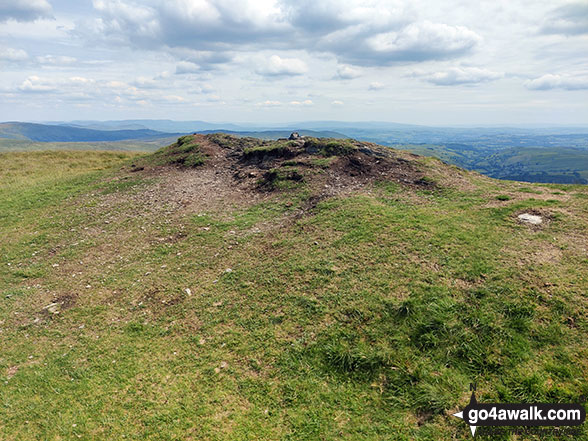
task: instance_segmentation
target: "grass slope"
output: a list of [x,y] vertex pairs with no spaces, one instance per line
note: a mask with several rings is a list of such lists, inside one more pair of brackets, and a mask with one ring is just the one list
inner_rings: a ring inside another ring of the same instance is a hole
[[[467,405],[470,381],[477,381],[479,401],[576,401],[588,392],[587,244],[588,190],[583,186],[535,185],[496,181],[444,165],[431,158],[410,158],[429,181],[437,183],[432,190],[379,179],[352,192],[317,200],[310,176],[331,173],[333,143],[328,152],[318,151],[302,180],[276,190],[239,193],[239,185],[209,187],[221,170],[208,165],[211,155],[193,169],[155,166],[134,173],[129,166],[155,157],[139,160],[126,153],[92,152],[0,153],[0,439],[305,440],[413,440],[466,439],[469,428],[450,414]],[[523,210],[542,213],[549,221],[539,229],[518,223],[514,216]],[[302,166],[287,161],[279,169]],[[585,427],[578,439],[588,439]]]
[[150,140],[102,141],[104,142],[41,142],[25,140],[4,139],[0,138],[0,153],[7,152],[34,151],[63,150],[69,151],[74,150],[120,151],[134,151],[145,152],[154,151],[175,141],[177,137],[167,137]]

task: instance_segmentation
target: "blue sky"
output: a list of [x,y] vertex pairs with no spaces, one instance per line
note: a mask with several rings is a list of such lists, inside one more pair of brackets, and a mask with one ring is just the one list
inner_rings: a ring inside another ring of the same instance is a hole
[[76,0],[0,0],[0,120],[51,120],[153,118],[246,122],[278,122],[308,120],[372,120],[422,124],[588,124],[588,2],[545,1],[541,0],[444,1],[242,0]]

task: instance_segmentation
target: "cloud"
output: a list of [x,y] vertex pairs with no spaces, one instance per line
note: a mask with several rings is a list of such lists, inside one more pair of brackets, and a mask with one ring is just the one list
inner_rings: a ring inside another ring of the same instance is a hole
[[[76,33],[90,39],[103,39],[148,49],[158,48],[172,51],[194,51],[195,57],[178,57],[199,65],[201,69],[227,63],[232,59],[232,52],[249,52],[257,50],[306,50],[310,52],[330,53],[343,62],[360,66],[383,66],[401,62],[415,62],[453,58],[468,54],[481,40],[480,36],[466,27],[416,20],[416,13],[404,2],[393,0],[373,0],[369,2],[357,0],[343,2],[335,0],[197,0],[152,0],[142,5],[126,0],[94,0],[94,7],[99,16],[91,23],[83,23],[77,27]],[[342,68],[342,78],[351,75],[348,69]]]
[[470,67],[461,68],[459,67],[454,67],[445,71],[441,71],[423,75],[415,74],[416,77],[420,76],[426,81],[436,85],[447,86],[469,84],[477,84],[496,80],[501,78],[505,75],[503,73],[495,72],[485,69]]
[[292,101],[291,100],[290,105],[297,106],[309,106],[313,105],[313,101],[308,99],[307,100],[301,101]]
[[387,32],[374,35],[365,40],[363,50],[353,50],[347,55],[357,61],[369,65],[384,65],[402,61],[413,61],[440,60],[455,57],[467,53],[481,41],[481,37],[474,32],[463,26],[452,26],[425,21],[411,24],[397,32]]
[[52,18],[52,9],[47,0],[0,0],[0,23],[10,20],[20,21],[21,22],[32,21],[43,18]]
[[331,102],[332,105],[339,106],[343,106],[344,104],[344,102],[339,100],[335,100]]
[[271,100],[265,100],[267,101],[257,103],[256,105],[260,107],[273,107],[280,106],[283,104],[279,101]]
[[45,56],[40,56],[36,58],[38,63],[45,65],[64,65],[73,64],[77,62],[76,58],[68,56],[61,56],[47,55]]
[[9,61],[23,61],[28,59],[28,54],[24,50],[11,48],[0,48],[0,60]]
[[27,93],[44,93],[57,91],[57,86],[49,80],[43,79],[37,76],[30,76],[25,80],[21,84],[16,90]]
[[549,17],[546,19],[541,28],[541,32],[547,34],[577,35],[584,34],[588,34],[588,3],[584,2],[575,2],[557,8],[552,10]]
[[167,95],[162,97],[161,96],[161,100],[165,102],[174,103],[183,102],[187,101],[183,97],[176,95]]
[[182,61],[177,64],[175,73],[178,75],[188,74],[195,73],[199,73],[200,71],[200,66],[194,63],[185,61]]
[[371,91],[375,91],[383,89],[385,86],[385,85],[379,82],[373,82],[369,84],[368,89],[369,90]]
[[360,77],[362,73],[361,72],[360,70],[350,66],[346,65],[340,65],[337,70],[337,74],[336,74],[335,78],[342,79],[352,79]]
[[558,89],[571,90],[569,91],[588,89],[588,76],[572,76],[553,74],[547,74],[538,78],[525,81],[524,84],[527,89],[534,90],[545,90]]
[[282,58],[277,55],[273,55],[261,66],[256,69],[257,73],[264,76],[291,76],[302,75],[308,71],[307,65],[302,60],[295,58]]
[[218,69],[222,65],[226,64],[232,61],[234,57],[232,53],[228,51],[216,50],[218,51],[208,51],[194,50],[187,48],[174,48],[169,52],[173,55],[185,61],[198,65],[200,71],[209,71]]

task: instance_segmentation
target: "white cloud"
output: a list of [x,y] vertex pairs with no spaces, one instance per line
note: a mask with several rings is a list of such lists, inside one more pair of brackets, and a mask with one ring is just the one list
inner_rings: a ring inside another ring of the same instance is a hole
[[337,69],[337,71],[336,78],[343,79],[352,79],[360,77],[363,73],[358,69],[351,66],[345,65],[340,65]]
[[301,75],[307,72],[308,68],[305,62],[297,58],[282,58],[277,55],[273,55],[261,66],[256,71],[257,73],[264,76],[292,76]]
[[283,104],[279,101],[273,100],[265,100],[267,101],[260,102],[256,104],[257,106],[264,107],[273,107],[280,106]]
[[339,100],[335,100],[331,102],[332,105],[339,106],[343,106],[344,104],[344,102]]
[[309,106],[313,105],[313,101],[308,99],[307,100],[301,101],[291,101],[290,104],[294,106]]
[[162,97],[164,101],[170,102],[172,103],[183,102],[187,101],[183,97],[176,95],[167,95]]
[[11,61],[23,61],[28,59],[28,55],[25,50],[20,49],[8,48],[3,48],[5,49],[0,48],[0,60]]
[[424,21],[417,23],[413,23],[397,32],[389,32],[377,34],[367,39],[366,41],[369,52],[362,55],[358,53],[356,57],[373,57],[385,62],[404,61],[422,61],[432,59],[445,59],[465,53],[482,41],[479,35],[463,26],[452,26]]
[[[496,80],[504,77],[504,73],[489,71],[491,70],[472,67],[466,67],[462,68],[458,67],[454,67],[444,71],[441,71],[428,74],[420,75],[424,80],[437,85],[449,86],[452,85],[473,84],[477,84]],[[417,73],[416,76],[420,76]]]
[[538,78],[525,81],[524,86],[531,90],[545,90],[558,89],[571,90],[569,91],[588,89],[588,76],[574,76],[554,74],[547,74]]
[[37,76],[30,76],[25,80],[21,84],[17,89],[22,92],[43,93],[57,91],[56,85],[49,80],[43,79]]
[[67,56],[61,56],[48,55],[44,56],[40,56],[36,58],[39,63],[45,65],[53,65],[60,66],[76,63],[77,59],[73,57]]
[[385,86],[384,84],[376,81],[369,84],[368,89],[368,90],[373,91],[375,91],[383,89]]
[[[94,0],[94,7],[100,16],[91,23],[78,26],[77,33],[88,38],[101,38],[144,48],[189,51],[202,54],[193,59],[183,58],[199,65],[201,69],[228,62],[227,51],[242,52],[258,49],[289,50],[302,50],[332,53],[339,60],[359,66],[387,65],[398,62],[443,59],[461,56],[473,49],[481,40],[478,34],[466,27],[416,20],[416,15],[411,6],[396,0],[375,0],[369,1],[351,0],[344,2],[333,0],[197,0],[151,0],[148,5],[139,5],[128,0]],[[343,77],[353,75],[348,68]],[[212,60],[205,63],[207,56]]]

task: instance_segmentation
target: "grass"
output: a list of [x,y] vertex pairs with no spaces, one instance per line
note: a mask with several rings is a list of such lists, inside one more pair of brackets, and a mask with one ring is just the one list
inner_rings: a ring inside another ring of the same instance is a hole
[[139,166],[146,164],[154,166],[171,165],[175,165],[180,167],[193,168],[204,164],[206,160],[206,154],[202,152],[200,147],[192,135],[187,135],[179,138],[175,143],[163,148],[148,156],[138,161]]
[[[588,339],[586,250],[587,188],[575,185],[549,201],[533,198],[557,187],[528,185],[522,193],[516,183],[480,181],[468,189],[448,187],[430,193],[383,181],[359,194],[322,200],[307,216],[296,216],[310,195],[298,186],[269,194],[260,202],[171,213],[165,201],[155,206],[141,196],[157,188],[156,180],[117,169],[135,159],[130,154],[71,152],[0,154],[0,400],[0,439],[307,440],[414,440],[467,439],[468,427],[449,415],[468,404],[470,382],[477,381],[479,401],[576,401],[588,392]],[[540,230],[516,222],[517,212],[530,209],[550,212],[551,220]],[[171,156],[199,154],[197,147],[176,145]],[[58,303],[59,314],[43,309],[51,303]],[[578,439],[588,439],[584,427]],[[283,168],[295,174],[294,164]],[[291,182],[287,175],[276,180]]]
[[346,139],[320,138],[305,138],[305,147],[308,152],[316,152],[326,157],[337,156],[345,156],[354,152],[358,149],[353,145],[352,140]]
[[0,153],[8,152],[29,151],[45,151],[49,150],[72,151],[84,150],[99,151],[134,151],[139,152],[150,151],[154,151],[175,141],[177,137],[166,137],[150,140],[137,140],[115,141],[91,142],[42,142],[26,140],[4,139],[0,138]]

